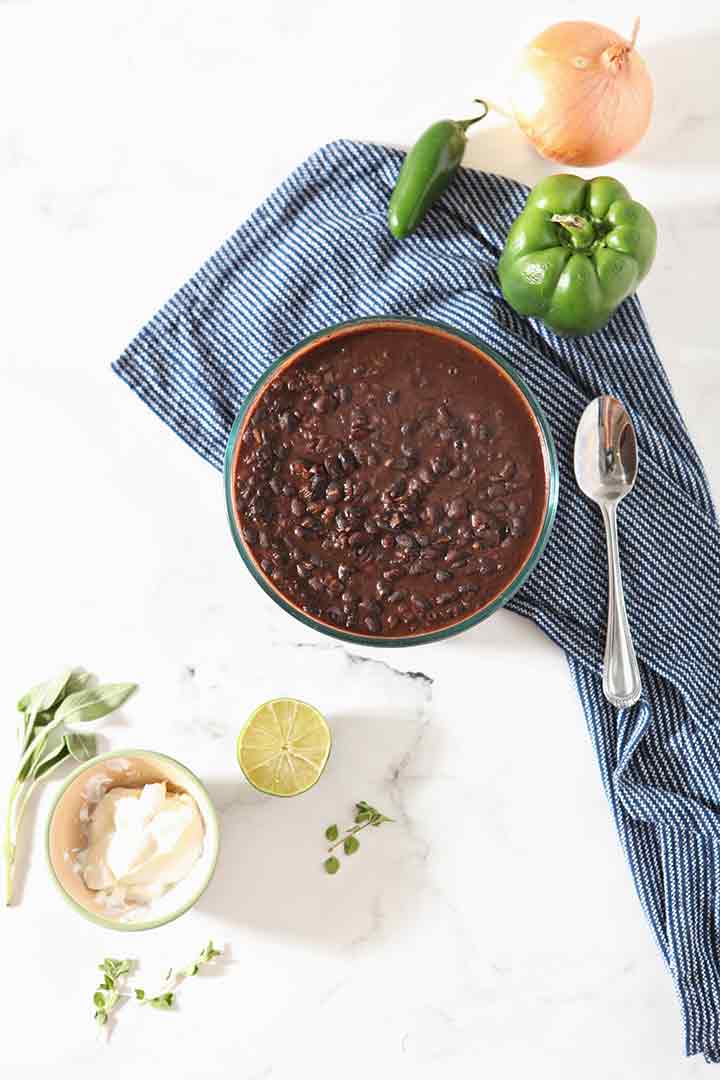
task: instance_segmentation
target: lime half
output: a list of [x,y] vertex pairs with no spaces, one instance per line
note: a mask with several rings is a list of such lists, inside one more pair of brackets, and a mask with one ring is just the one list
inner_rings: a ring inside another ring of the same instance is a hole
[[283,796],[293,796],[306,791],[315,784],[324,770],[331,749],[331,734],[325,719],[317,709],[299,700],[290,698],[278,698],[264,703],[253,712],[238,737],[237,752],[240,767],[250,783],[264,793]]

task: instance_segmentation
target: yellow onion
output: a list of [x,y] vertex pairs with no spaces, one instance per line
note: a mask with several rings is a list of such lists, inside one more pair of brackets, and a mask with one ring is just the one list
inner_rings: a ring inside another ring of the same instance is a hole
[[524,51],[515,77],[512,104],[516,121],[541,155],[564,164],[595,166],[611,161],[627,152],[639,142],[648,127],[653,103],[652,81],[644,61],[634,47],[640,22],[636,19],[631,40],[626,40],[600,24],[584,21],[564,21],[551,26],[531,41]]

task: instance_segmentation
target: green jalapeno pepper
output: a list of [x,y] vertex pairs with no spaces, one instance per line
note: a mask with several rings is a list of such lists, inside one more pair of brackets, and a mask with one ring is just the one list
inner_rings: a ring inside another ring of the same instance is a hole
[[424,132],[406,155],[390,200],[388,211],[388,224],[391,232],[398,239],[404,238],[416,229],[428,209],[447,188],[461,163],[467,142],[467,129],[487,115],[488,107],[485,101],[475,100],[485,108],[481,115],[462,121],[442,120],[432,125]]

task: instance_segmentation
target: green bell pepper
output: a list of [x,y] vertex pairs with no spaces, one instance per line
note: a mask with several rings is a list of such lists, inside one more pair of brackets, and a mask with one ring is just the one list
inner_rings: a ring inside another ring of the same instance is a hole
[[634,292],[651,267],[656,251],[656,224],[647,209],[631,199],[623,185],[610,177],[598,177],[588,181],[571,174],[559,174],[547,177],[532,189],[523,211],[512,225],[497,269],[504,297],[517,313],[538,317],[559,334],[589,334],[605,326],[617,306]]

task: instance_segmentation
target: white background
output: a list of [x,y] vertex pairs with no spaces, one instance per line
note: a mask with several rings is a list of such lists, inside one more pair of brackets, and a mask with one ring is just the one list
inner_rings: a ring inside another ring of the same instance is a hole
[[[564,658],[529,624],[507,612],[449,642],[385,655],[375,650],[363,664],[288,618],[255,588],[236,556],[226,527],[220,479],[111,375],[109,365],[135,332],[281,178],[319,144],[341,136],[406,145],[435,118],[466,115],[473,96],[503,97],[515,49],[547,23],[565,17],[594,18],[627,33],[636,10],[643,17],[639,43],[657,82],[654,127],[635,153],[609,169],[655,212],[660,232],[659,258],[641,294],[660,351],[717,493],[720,487],[717,265],[720,246],[720,17],[715,4],[541,5],[526,0],[494,5],[410,0],[122,3],[0,0],[0,447],[3,486],[0,763],[8,781],[15,753],[13,703],[19,692],[67,662],[81,663],[109,680],[136,679],[142,691],[104,731],[104,747],[139,744],[173,753],[204,777],[222,813],[224,844],[219,873],[197,910],[170,927],[128,939],[87,924],[62,903],[48,879],[40,842],[53,782],[39,801],[25,831],[18,906],[0,913],[0,1065],[52,1067],[61,1079],[159,1067],[177,1077],[234,1075],[244,1079],[349,1076],[674,1080],[706,1072],[701,1060],[683,1061],[680,1015],[621,856]],[[234,736],[252,706],[282,692],[309,698],[327,713],[335,733],[335,752],[323,782],[305,798],[278,804],[247,789],[233,763]],[[126,1008],[107,1048],[96,1043],[90,1014],[96,964],[104,955],[137,955],[148,983],[166,966],[191,957],[210,934],[229,949],[216,973],[186,987],[176,1016]],[[376,832],[335,880],[321,874],[323,827],[346,816],[357,797],[375,801],[399,822]],[[550,170],[506,122],[495,116],[475,129],[466,163],[532,182]]]

